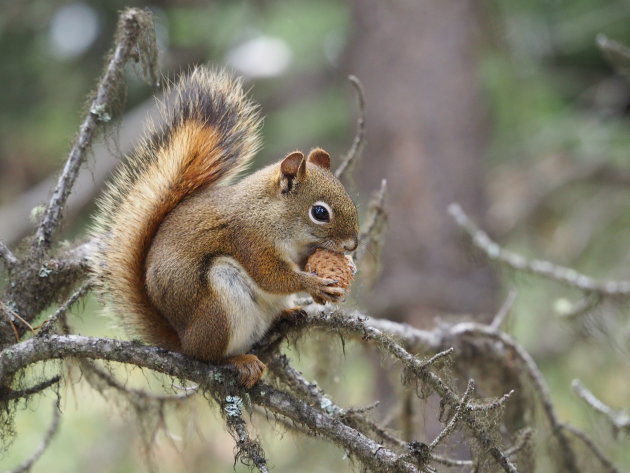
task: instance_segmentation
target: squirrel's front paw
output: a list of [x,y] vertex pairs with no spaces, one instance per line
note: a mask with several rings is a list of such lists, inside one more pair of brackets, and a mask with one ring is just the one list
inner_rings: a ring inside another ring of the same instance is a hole
[[333,302],[338,302],[345,294],[345,289],[337,286],[338,281],[334,280],[335,279],[322,278],[314,274],[305,272],[303,274],[306,280],[305,291],[311,295],[316,303],[323,303],[328,301]]

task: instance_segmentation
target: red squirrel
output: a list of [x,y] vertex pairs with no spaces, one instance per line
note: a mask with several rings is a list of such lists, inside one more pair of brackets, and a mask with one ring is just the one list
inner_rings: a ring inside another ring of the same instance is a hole
[[233,365],[238,371],[240,384],[249,389],[262,376],[265,366],[255,355],[245,353],[262,337],[277,317],[291,315],[291,295],[303,291],[319,300],[337,302],[345,290],[334,286],[335,281],[303,271],[306,258],[318,247],[342,253],[355,250],[358,240],[358,216],[355,204],[330,169],[330,157],[323,149],[312,149],[307,158],[299,151],[236,182],[235,176],[244,169],[260,146],[260,118],[257,106],[246,97],[240,81],[223,72],[200,67],[174,85],[162,106],[164,125],[145,139],[120,167],[100,200],[92,234],[98,240],[98,249],[90,260],[97,286],[123,321],[147,342],[209,362]]

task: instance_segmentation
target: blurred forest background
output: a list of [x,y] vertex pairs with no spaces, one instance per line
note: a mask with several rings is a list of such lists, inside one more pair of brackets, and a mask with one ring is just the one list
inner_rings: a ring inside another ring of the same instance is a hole
[[[558,414],[591,434],[620,467],[630,470],[628,440],[618,436],[572,392],[571,380],[578,377],[609,405],[630,408],[630,328],[627,303],[602,303],[571,321],[562,318],[580,299],[580,295],[559,285],[491,266],[464,242],[446,207],[456,201],[504,246],[530,257],[544,258],[602,279],[630,279],[630,211],[628,205],[630,178],[630,81],[609,64],[595,42],[598,33],[630,45],[630,4],[625,0],[504,0],[489,2],[430,0],[381,2],[377,0],[133,1],[100,1],[4,0],[0,10],[0,239],[13,247],[31,228],[32,210],[46,198],[78,126],[112,40],[118,11],[127,6],[146,6],[154,13],[163,75],[171,80],[194,64],[226,65],[245,77],[265,115],[264,144],[257,166],[281,158],[287,151],[322,146],[338,160],[350,147],[357,115],[355,97],[346,75],[355,73],[364,84],[367,109],[367,145],[355,173],[354,196],[363,207],[383,177],[388,179],[389,226],[383,250],[382,271],[372,290],[360,289],[353,304],[371,314],[431,327],[438,315],[444,319],[466,315],[486,320],[497,310],[510,287],[519,291],[509,329],[535,358],[550,386]],[[32,471],[111,472],[142,471],[145,461],[131,414],[80,383],[64,401],[61,431]],[[160,434],[153,457],[161,472],[180,471],[233,472],[232,442],[219,419],[201,403],[185,405],[166,420],[172,435]],[[140,134],[155,90],[140,80],[130,66],[126,96],[115,116],[125,118],[100,140],[72,198],[64,231],[66,240],[84,234],[97,192],[114,164]],[[333,341],[332,364],[340,368],[319,381],[343,405],[365,405],[388,394],[396,383],[373,369],[374,356]],[[274,470],[321,472],[347,467],[341,451],[312,439],[298,439],[276,427],[258,426]],[[0,458],[0,470],[10,469],[31,453],[49,422],[48,398],[42,398],[18,416],[16,441]],[[74,313],[81,334],[121,337],[114,323],[92,299]],[[317,347],[292,354],[309,375],[321,374],[323,363]]]

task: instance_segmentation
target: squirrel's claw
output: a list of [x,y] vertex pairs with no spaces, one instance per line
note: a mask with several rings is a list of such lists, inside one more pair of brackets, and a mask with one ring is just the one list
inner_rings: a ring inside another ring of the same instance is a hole
[[307,276],[307,282],[305,290],[311,295],[316,303],[337,302],[346,294],[345,288],[334,286],[339,282],[333,279],[323,278],[311,273],[305,273]]

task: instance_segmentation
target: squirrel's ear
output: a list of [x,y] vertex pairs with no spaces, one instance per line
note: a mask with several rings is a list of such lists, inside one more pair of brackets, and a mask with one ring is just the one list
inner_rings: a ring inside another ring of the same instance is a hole
[[327,152],[320,148],[316,148],[311,150],[308,156],[308,161],[316,165],[325,169],[330,169],[330,156]]
[[290,192],[293,187],[295,182],[298,182],[303,179],[306,171],[306,161],[302,152],[298,151],[294,151],[286,156],[280,164],[281,175],[282,174],[280,182],[282,193]]

